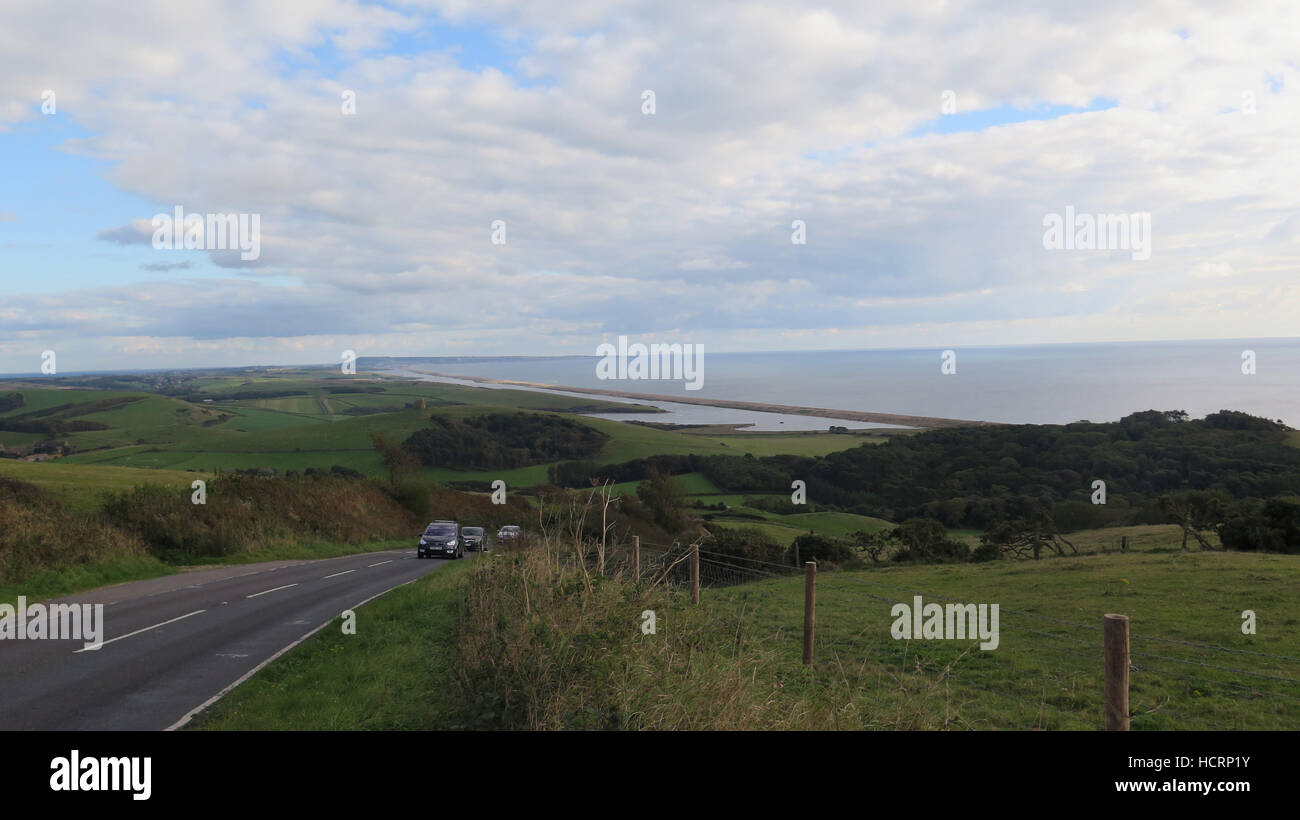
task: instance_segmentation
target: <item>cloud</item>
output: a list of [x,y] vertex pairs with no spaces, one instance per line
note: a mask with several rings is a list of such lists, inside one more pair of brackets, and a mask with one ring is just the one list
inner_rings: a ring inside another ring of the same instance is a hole
[[176,270],[187,270],[191,268],[191,261],[185,261],[178,263],[153,263],[139,265],[142,270],[154,272],[166,272]]
[[744,269],[749,267],[748,263],[737,260],[710,258],[687,260],[679,265],[679,269],[690,271],[694,270],[707,271]]
[[0,211],[0,222],[14,222],[18,221],[19,217],[14,214],[2,211]]
[[151,244],[154,231],[149,220],[136,219],[128,224],[113,228],[100,230],[96,235],[96,240],[122,245]]
[[[487,353],[590,351],[592,334],[681,330],[734,350],[783,338],[814,345],[833,327],[838,340],[917,340],[941,325],[982,340],[1023,341],[1030,332],[1104,338],[1136,326],[1160,335],[1289,334],[1298,294],[1289,277],[1300,259],[1291,156],[1300,107],[1293,38],[1300,12],[1286,4],[1227,13],[1206,2],[1136,9],[1126,4],[828,3],[815,10],[777,3],[439,2],[387,8],[338,0],[286,5],[232,27],[226,4],[202,0],[186,15],[152,2],[131,22],[91,4],[66,18],[32,7],[0,30],[0,120],[36,118],[30,88],[56,88],[61,112],[90,135],[63,143],[63,151],[100,160],[113,187],[163,211],[261,214],[261,257],[250,263],[227,251],[207,254],[219,278],[133,299],[135,284],[119,276],[107,290],[60,293],[61,303],[95,308],[73,313],[26,294],[27,330],[87,338],[106,335],[259,340],[270,354],[292,335],[367,334],[406,350],[452,343]],[[1152,213],[1153,257],[1137,263],[1125,252],[1046,251],[1041,218],[1068,206],[1080,213]],[[479,68],[436,27],[448,20],[488,42],[509,42],[509,57]],[[991,126],[982,111],[1086,108],[1101,98],[1113,108]],[[950,88],[968,129],[912,136],[937,117]],[[140,217],[96,236],[119,245],[149,244],[149,220]],[[1216,289],[1228,276],[1250,288],[1228,299]],[[806,222],[807,244],[791,244],[791,222]],[[357,93],[355,116],[339,109],[344,89]],[[645,89],[655,91],[656,113],[640,113]],[[506,244],[492,244],[493,221],[507,225]],[[1256,114],[1235,113],[1253,88]],[[38,48],[19,32],[45,31]],[[1223,304],[1209,321],[1200,305]],[[147,261],[148,271],[185,269]]]

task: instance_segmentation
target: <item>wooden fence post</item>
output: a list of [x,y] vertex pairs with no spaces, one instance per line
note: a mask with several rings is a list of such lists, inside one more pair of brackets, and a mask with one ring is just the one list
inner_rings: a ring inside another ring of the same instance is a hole
[[640,578],[640,541],[638,535],[633,535],[633,557],[634,579],[639,580]]
[[1106,731],[1126,731],[1130,730],[1129,702],[1130,637],[1128,616],[1119,614],[1104,614],[1105,695]]
[[698,605],[700,600],[700,587],[699,556],[698,543],[692,545],[690,559],[690,568],[691,596],[692,604]]
[[815,596],[816,574],[816,561],[806,562],[805,583],[805,601],[804,624],[803,653],[803,663],[810,666],[813,664],[814,654],[813,649],[815,625]]

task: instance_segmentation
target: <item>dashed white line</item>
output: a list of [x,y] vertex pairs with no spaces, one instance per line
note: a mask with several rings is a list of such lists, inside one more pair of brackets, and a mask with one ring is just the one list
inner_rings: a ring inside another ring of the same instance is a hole
[[393,559],[389,559],[384,561],[378,562],[374,564],[368,565],[368,568],[377,566],[392,562]]
[[94,649],[87,647],[79,650],[75,650],[74,654],[90,651],[96,651],[104,646],[129,637],[164,626],[206,611],[201,609],[151,626],[140,629],[104,642]]
[[357,571],[354,569],[348,570],[337,573],[330,575],[325,576],[324,578],[327,579],[340,576],[346,574],[351,573]]
[[280,590],[299,585],[296,583],[270,589],[257,593],[246,596],[246,599],[256,597]]

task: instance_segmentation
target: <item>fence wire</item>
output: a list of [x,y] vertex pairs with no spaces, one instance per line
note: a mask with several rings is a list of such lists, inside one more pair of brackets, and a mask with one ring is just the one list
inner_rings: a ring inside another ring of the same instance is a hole
[[[975,661],[965,660],[971,647],[940,649],[931,643],[921,652],[922,641],[880,641],[880,623],[862,623],[859,607],[825,607],[826,599],[841,596],[866,604],[913,604],[913,596],[922,596],[927,603],[966,604],[950,596],[834,571],[821,571],[814,582],[817,597],[815,654],[838,663],[864,661],[938,665],[939,679],[944,685],[1018,702],[1021,712],[1035,711],[1034,727],[1042,726],[1041,715],[1050,713],[1083,726],[1099,727],[1104,713],[1102,626],[999,605],[999,631],[1009,631],[1015,652],[1010,661],[992,658],[978,663],[1009,664],[1014,678],[1004,677],[1001,687],[971,676]],[[1300,724],[1300,679],[1290,672],[1300,657],[1137,632],[1129,634],[1133,645],[1160,644],[1186,656],[1130,650],[1130,710],[1134,720],[1168,719],[1179,723],[1174,729],[1204,726],[1223,729],[1241,728],[1244,716],[1225,715],[1233,724],[1214,720],[1210,714],[1190,715],[1169,710],[1170,686],[1190,691],[1215,708],[1234,707],[1256,698],[1271,699],[1293,729]],[[587,549],[581,559],[591,570],[603,564],[604,572],[653,585],[688,587],[692,584],[692,558],[694,554],[700,588],[722,590],[747,584],[802,580],[805,568],[684,543],[662,544],[642,542],[638,552],[631,544],[621,543]],[[800,603],[789,610],[789,630],[780,630],[785,641],[799,643],[803,611],[801,590]],[[1264,670],[1209,661],[1253,658],[1278,667]],[[1055,661],[1080,658],[1077,668],[1057,667]],[[1053,703],[1049,698],[1079,701],[1072,707]]]

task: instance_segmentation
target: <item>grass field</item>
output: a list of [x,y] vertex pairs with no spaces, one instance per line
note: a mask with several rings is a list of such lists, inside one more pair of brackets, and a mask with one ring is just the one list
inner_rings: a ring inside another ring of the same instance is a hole
[[[1296,556],[1214,553],[1100,555],[981,565],[906,567],[828,574],[818,582],[818,676],[846,675],[855,683],[876,682],[843,708],[846,716],[880,712],[878,698],[892,699],[893,728],[1102,728],[1101,615],[1112,611],[1131,617],[1133,659],[1131,701],[1133,729],[1300,729],[1300,666],[1284,658],[1300,658],[1300,632],[1293,604],[1300,592],[1300,560]],[[917,591],[928,601],[999,603],[1001,639],[997,650],[981,651],[970,641],[901,641],[890,638],[892,600],[910,602]],[[793,660],[801,650],[802,578],[793,577],[707,591],[711,604],[753,624],[757,633],[772,636],[770,646]],[[1242,635],[1242,611],[1254,610],[1260,625],[1257,635]],[[1221,650],[1167,642],[1184,641]]]
[[204,474],[171,470],[155,470],[126,467],[53,462],[22,462],[10,460],[0,460],[0,477],[16,479],[35,484],[49,491],[71,511],[86,512],[96,509],[107,492],[126,490],[143,484],[158,484],[187,489],[195,479],[208,478]]
[[[157,395],[117,391],[0,385],[0,391],[16,389],[25,396],[25,406],[3,415],[42,413],[66,404],[89,404],[111,398],[136,398],[124,407],[67,417],[109,425],[109,429],[62,434],[73,450],[61,463],[202,472],[270,467],[283,471],[344,466],[376,477],[385,471],[370,441],[376,432],[400,441],[426,426],[431,413],[457,417],[496,412],[589,410],[602,411],[625,409],[630,405],[520,390],[501,390],[426,382],[304,377],[293,372],[284,377],[237,378],[228,376],[205,377],[190,401]],[[609,464],[661,454],[818,455],[882,440],[873,434],[789,433],[737,433],[711,428],[704,434],[687,430],[664,430],[612,420],[575,416],[611,437],[596,459]],[[425,468],[425,477],[437,481],[506,481],[508,486],[527,487],[547,481],[547,464],[509,470],[481,471]],[[0,432],[0,443],[19,448],[46,437],[39,434]],[[683,480],[688,493],[718,492],[705,479],[697,475]],[[380,391],[351,393],[331,391],[357,387]],[[358,408],[384,411],[359,415],[348,413]],[[405,406],[418,401],[427,405],[421,410]],[[300,391],[303,395],[276,395]]]

